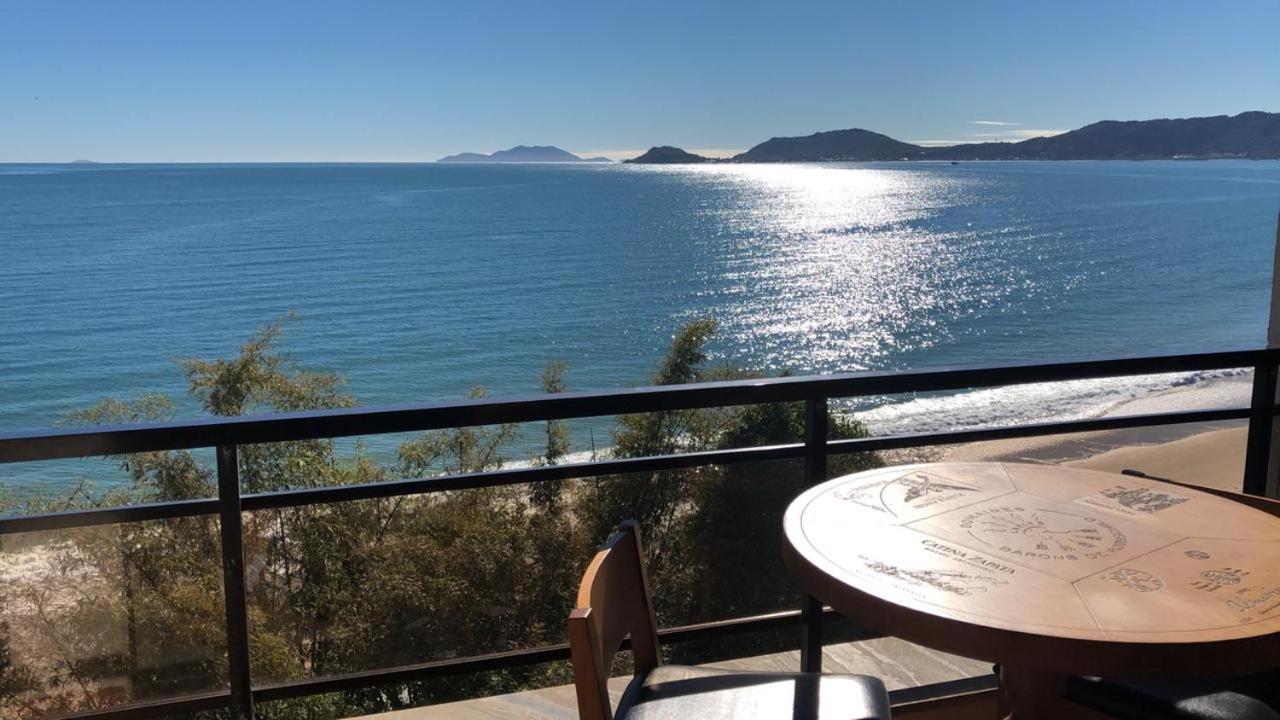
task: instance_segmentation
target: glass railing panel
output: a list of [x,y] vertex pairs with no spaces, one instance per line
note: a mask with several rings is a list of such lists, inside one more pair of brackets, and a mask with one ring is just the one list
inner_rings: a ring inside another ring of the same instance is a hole
[[[781,563],[781,517],[788,501],[805,486],[802,462],[785,461],[624,475],[245,512],[245,543],[249,582],[252,666],[256,683],[315,678],[566,642],[566,620],[582,573],[595,548],[622,519],[635,518],[642,528],[659,625],[668,627],[799,608],[800,595]],[[481,695],[567,681],[563,670],[482,672],[398,689],[421,703]],[[749,655],[796,646],[797,630],[758,640],[721,640],[713,646]],[[666,653],[673,662],[711,657],[713,644],[700,647],[671,645]],[[368,693],[350,693],[351,712],[372,712]]]
[[0,536],[0,717],[33,719],[108,709],[121,705],[190,696],[227,689],[225,629],[217,518],[197,517]]

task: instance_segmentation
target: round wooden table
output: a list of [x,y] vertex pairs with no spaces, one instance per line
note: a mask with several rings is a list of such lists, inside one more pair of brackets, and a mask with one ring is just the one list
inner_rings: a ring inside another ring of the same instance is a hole
[[840,477],[806,491],[790,504],[784,519],[784,550],[788,567],[806,591],[839,611],[881,631],[940,650],[1001,664],[1002,709],[1023,716],[1066,716],[1057,699],[1068,675],[1154,676],[1227,675],[1280,666],[1280,566],[1280,519],[1224,498],[1158,481],[1054,466],[1010,463],[945,463],[887,468]]

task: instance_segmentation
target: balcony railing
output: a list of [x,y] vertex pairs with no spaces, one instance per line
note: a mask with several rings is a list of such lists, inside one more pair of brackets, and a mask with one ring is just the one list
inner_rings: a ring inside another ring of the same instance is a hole
[[[949,369],[795,377],[422,404],[380,409],[348,409],[80,429],[0,434],[0,464],[209,447],[216,449],[218,497],[14,517],[0,518],[0,535],[196,516],[219,516],[230,686],[226,691],[126,705],[76,716],[102,719],[145,718],[223,708],[240,717],[252,717],[253,704],[568,659],[568,645],[554,645],[295,681],[255,684],[250,669],[241,512],[488,487],[749,462],[803,459],[807,482],[825,481],[830,455],[1012,438],[1247,419],[1249,425],[1243,488],[1250,494],[1266,492],[1280,348],[1205,353]],[[806,430],[803,443],[516,469],[366,484],[242,494],[236,451],[242,445],[737,405],[804,401]],[[839,440],[828,440],[827,409],[832,399],[1220,369],[1253,368],[1253,392],[1250,406],[1026,424],[1015,426]],[[810,599],[803,609],[665,629],[659,633],[666,644],[790,627],[802,628],[802,666],[809,671],[820,667],[822,622],[832,614]],[[894,695],[903,702],[918,702],[923,693],[911,689]]]

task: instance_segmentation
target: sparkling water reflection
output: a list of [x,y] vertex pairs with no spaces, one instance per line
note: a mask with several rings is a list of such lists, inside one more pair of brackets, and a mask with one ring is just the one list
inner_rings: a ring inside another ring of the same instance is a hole
[[[374,405],[459,397],[477,383],[496,393],[529,392],[547,359],[566,359],[572,388],[621,387],[644,380],[678,324],[694,317],[716,316],[722,328],[712,348],[715,358],[768,373],[911,368],[1258,345],[1263,338],[1280,177],[1280,162],[1199,163],[909,163],[741,166],[180,166],[0,167],[0,304],[0,429],[44,426],[103,397],[162,391],[180,397],[185,389],[173,358],[229,355],[252,330],[293,309],[303,318],[289,330],[287,346],[302,363],[344,373],[362,403]],[[1032,418],[1051,401],[1027,395],[1031,406],[1008,405]]]
[[706,182],[725,191],[724,206],[709,211],[719,229],[718,262],[700,273],[711,312],[765,371],[818,368],[851,370],[890,366],[903,351],[921,353],[953,339],[958,325],[1041,299],[1042,294],[1065,291],[1083,279],[1080,270],[1066,267],[1042,288],[1038,278],[1042,268],[1027,265],[1025,252],[1014,245],[1037,233],[1010,213],[1008,225],[955,226],[942,216],[964,208],[980,209],[999,202],[999,187],[983,176],[960,176],[943,170],[895,169],[831,166],[720,166],[674,171],[694,182]]

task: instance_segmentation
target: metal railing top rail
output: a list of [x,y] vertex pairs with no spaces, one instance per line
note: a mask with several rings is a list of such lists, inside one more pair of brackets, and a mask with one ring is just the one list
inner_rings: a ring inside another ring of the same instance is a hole
[[[244,512],[336,502],[347,502],[446,491],[679,469],[703,466],[804,459],[807,450],[804,442],[790,444],[695,452],[671,455],[586,462],[357,484],[283,490],[242,495],[240,499]],[[826,449],[831,455],[1038,436],[1247,419],[1250,415],[1250,408],[1221,408],[1026,424],[1012,426],[826,441]],[[219,499],[198,499],[138,504],[0,518],[0,536],[26,532],[44,531],[215,514],[220,511]]]
[[1109,377],[1251,367],[1280,363],[1280,349],[1248,349],[1161,356],[1145,356],[1075,361],[789,377],[452,401],[379,408],[331,409],[271,415],[204,418],[160,423],[0,433],[0,463],[9,463],[230,445],[237,445],[408,432],[448,428],[722,406],[922,392]]

